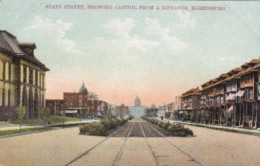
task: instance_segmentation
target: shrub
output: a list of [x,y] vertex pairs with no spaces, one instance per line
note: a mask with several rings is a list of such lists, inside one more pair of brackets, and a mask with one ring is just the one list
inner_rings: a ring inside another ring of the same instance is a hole
[[159,126],[159,127],[163,127],[164,122],[160,121],[157,123]]
[[119,118],[116,119],[116,124],[119,125],[123,124],[123,119]]
[[157,123],[157,120],[153,119],[149,119],[148,122],[155,124]]
[[111,128],[113,128],[117,126],[117,122],[116,119],[109,119],[111,120],[110,125],[111,123]]
[[111,121],[111,119],[107,118],[105,118],[101,120],[102,125],[103,124],[106,129],[107,130],[111,128],[112,128]]
[[176,124],[178,125],[174,124],[170,124],[167,129],[168,132],[173,136],[178,136],[183,137],[188,136],[192,136],[193,134],[192,130],[188,129],[190,128],[185,128],[184,125]]
[[98,136],[103,135],[104,135],[105,131],[106,131],[105,127],[102,123],[96,122],[92,122],[94,123],[91,123],[83,125],[80,126],[80,133],[83,134],[98,135]]
[[168,121],[167,123],[163,123],[162,126],[166,131],[167,129],[170,124]]

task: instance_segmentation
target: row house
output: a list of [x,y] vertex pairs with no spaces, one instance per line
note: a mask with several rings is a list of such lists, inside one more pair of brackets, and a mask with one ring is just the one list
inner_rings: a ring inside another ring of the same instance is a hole
[[[259,128],[260,124],[259,119],[260,119],[259,110],[260,88],[260,59],[254,59],[249,62],[244,64],[240,67],[234,69],[216,78],[205,83],[200,87],[202,87],[199,104],[200,104],[199,111],[199,115],[197,119],[195,119],[196,122],[205,123],[224,125],[230,125],[242,127],[253,128]],[[189,103],[185,97],[181,97],[184,99],[183,103]]]
[[178,111],[178,119],[181,120],[190,119],[194,117],[196,113],[199,108],[199,101],[201,92],[200,91],[199,87],[195,87],[197,88],[190,89],[190,90],[186,92],[181,95],[181,110]]
[[224,100],[225,92],[225,85],[223,84],[223,80],[228,76],[227,74],[223,74],[219,76],[219,77],[209,81],[202,85],[201,95],[200,102],[200,110],[195,120],[196,122],[200,122],[201,121],[205,123],[222,124],[224,120],[224,114],[225,104]]

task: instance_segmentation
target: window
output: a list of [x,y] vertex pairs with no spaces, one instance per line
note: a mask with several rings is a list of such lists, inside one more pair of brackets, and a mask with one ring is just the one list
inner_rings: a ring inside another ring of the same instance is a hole
[[5,106],[5,89],[2,89],[2,105]]
[[11,68],[12,66],[13,65],[9,64],[9,69],[8,70],[9,74],[8,72],[9,77],[9,81],[11,81],[12,76],[11,75],[11,70],[12,72]]
[[11,106],[11,92],[9,88],[8,93],[8,106]]
[[6,75],[5,73],[6,67],[5,68],[6,64],[4,61],[3,66],[3,80],[7,79],[6,78],[5,74]]
[[33,69],[29,69],[29,84],[33,84]]
[[251,99],[252,101],[253,97],[253,90],[252,89],[248,89],[246,90],[245,91],[245,95],[244,93],[245,99]]
[[27,77],[27,71],[26,73],[27,69],[26,66],[24,66],[23,71],[23,82],[26,83]]
[[249,91],[249,99],[253,99],[253,90],[251,88]]
[[260,82],[260,71],[258,71],[258,82]]
[[260,84],[258,85],[257,86],[257,97],[260,98]]
[[224,97],[222,95],[220,98],[220,103],[223,104],[224,102]]
[[38,72],[36,71],[35,81],[35,85],[38,86]]

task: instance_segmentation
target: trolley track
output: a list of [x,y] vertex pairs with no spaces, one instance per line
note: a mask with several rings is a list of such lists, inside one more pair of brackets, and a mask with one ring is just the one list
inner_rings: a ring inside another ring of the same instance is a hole
[[[81,154],[77,156],[66,164],[63,166],[68,166],[72,164],[81,158],[89,153],[103,143],[113,136],[115,134],[121,130],[124,129],[124,126],[123,126],[119,128],[113,132],[108,136],[106,138],[99,142],[89,149]],[[127,137],[129,136],[132,130],[134,124],[131,124],[133,125],[129,128],[127,129],[130,129],[129,133],[128,133]],[[125,139],[124,143],[126,141]]]
[[[141,123],[139,122],[140,127],[142,131],[143,135],[145,139],[145,141],[151,153],[156,164],[156,166],[160,165],[159,164],[156,156],[153,150],[152,149],[152,148],[148,141],[145,133],[143,127]],[[148,122],[143,122],[146,123]]]
[[[66,164],[65,166],[68,166],[87,155],[92,151],[108,140],[109,138],[114,137],[125,137],[121,144],[118,148],[120,147],[119,151],[116,153],[116,157],[112,160],[112,164],[110,165],[117,166],[118,166],[120,162],[123,157],[122,157],[126,148],[127,141],[130,137],[134,136],[135,137],[144,137],[145,141],[144,147],[146,144],[150,153],[152,157],[151,163],[152,162],[154,161],[155,165],[158,166],[160,162],[159,162],[158,158],[155,154],[155,152],[152,148],[152,147],[147,138],[150,137],[159,137],[163,139],[168,143],[170,144],[179,151],[186,156],[193,162],[198,164],[199,165],[204,165],[190,154],[188,153],[168,139],[163,133],[159,131],[147,122],[128,122],[128,123],[122,126],[113,132],[108,136],[101,141],[97,143],[89,149],[82,153],[77,156]],[[139,133],[139,135],[136,134]]]
[[155,131],[160,135],[162,136],[162,138],[172,145],[174,147],[187,156],[192,160],[190,161],[193,161],[200,165],[204,166],[204,164],[203,164],[192,156],[192,155],[186,152],[177,145],[175,144],[166,137],[166,136],[156,129],[149,124],[148,123],[147,121],[147,125]]
[[131,126],[130,130],[127,135],[122,144],[118,153],[117,154],[116,158],[114,160],[112,165],[115,166],[117,165],[121,158],[123,154],[124,149],[126,142],[130,135],[134,127],[135,123],[134,122]]

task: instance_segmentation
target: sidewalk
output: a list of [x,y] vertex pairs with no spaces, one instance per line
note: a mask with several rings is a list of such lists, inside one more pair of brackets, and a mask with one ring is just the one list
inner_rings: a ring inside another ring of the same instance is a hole
[[[76,124],[87,123],[96,122],[100,120],[92,119],[83,119],[81,120],[71,121],[67,121],[64,123],[60,122],[62,123],[53,123],[49,125],[46,124],[46,126],[49,126],[55,124],[55,125],[58,124]],[[0,131],[11,130],[20,129],[20,125],[18,124],[0,124]],[[35,128],[44,127],[44,125],[42,124],[22,124],[22,129],[27,128]]]
[[259,128],[257,129],[250,129],[235,127],[221,126],[217,125],[203,124],[187,122],[179,121],[177,121],[165,119],[162,121],[167,122],[174,123],[178,123],[186,125],[190,125],[200,127],[204,127],[212,129],[221,130],[229,131],[234,132],[239,132],[237,133],[243,132],[241,133],[255,134],[253,133],[257,134],[260,134],[260,130]]

